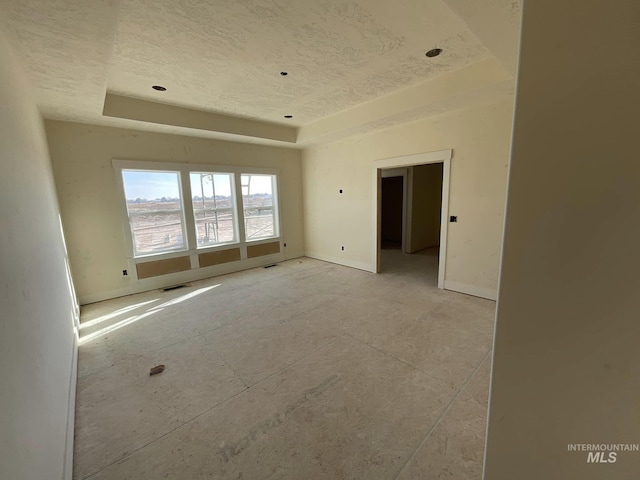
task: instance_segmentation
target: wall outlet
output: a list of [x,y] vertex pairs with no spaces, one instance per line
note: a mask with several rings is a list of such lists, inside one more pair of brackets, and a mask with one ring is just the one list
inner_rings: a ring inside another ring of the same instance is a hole
[[343,247],[342,245],[341,250],[344,251],[344,246]]
[[128,272],[125,268],[123,271],[122,269],[122,275],[124,276],[128,276]]

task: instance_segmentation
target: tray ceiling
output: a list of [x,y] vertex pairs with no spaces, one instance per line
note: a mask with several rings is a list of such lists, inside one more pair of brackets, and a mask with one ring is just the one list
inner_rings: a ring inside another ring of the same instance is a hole
[[[0,0],[3,12],[0,28],[17,48],[36,91],[38,105],[46,118],[139,128],[141,120],[119,114],[103,115],[103,107],[108,94],[215,114],[218,126],[225,116],[237,123],[243,119],[282,127],[286,137],[294,130],[411,87],[489,60],[497,62],[505,72],[505,79],[512,77],[516,65],[520,2],[497,0],[475,1],[473,9],[460,0],[406,0],[398,3],[385,0],[269,0],[198,1],[150,0]],[[205,128],[200,131],[223,137],[233,136],[233,132]],[[424,53],[435,46],[444,50],[438,58],[427,58]],[[143,129],[154,129],[154,118],[146,118]],[[153,84],[167,87],[166,93],[152,90]],[[192,129],[177,124],[176,133]],[[173,128],[164,120],[162,131]]]

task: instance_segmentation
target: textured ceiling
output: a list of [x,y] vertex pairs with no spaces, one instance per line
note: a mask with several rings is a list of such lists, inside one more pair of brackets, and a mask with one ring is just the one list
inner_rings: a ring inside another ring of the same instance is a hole
[[38,105],[45,116],[69,119],[84,119],[99,115],[107,86],[110,58],[113,47],[117,14],[117,3],[112,1],[76,0],[0,0],[0,30],[16,44],[35,89]]
[[493,0],[489,2],[485,1],[453,0],[444,0],[449,7],[460,17],[491,52],[500,63],[511,73],[515,75],[517,68],[521,19],[522,0]]
[[[121,9],[108,87],[116,93],[148,98],[160,98],[171,103],[272,121],[283,121],[283,115],[294,114],[294,124],[302,125],[454,68],[482,59],[488,53],[459,18],[438,0],[406,0],[401,2],[338,0],[239,0],[219,2],[177,2],[173,0],[124,1]],[[434,46],[446,49],[447,55],[429,61],[423,53]],[[150,89],[152,83],[162,84],[170,89],[160,96]],[[279,71],[287,71],[290,75],[282,77]]]
[[[520,1],[480,0],[469,3],[461,0],[404,0],[396,3],[385,0],[120,0],[1,0],[0,28],[17,46],[36,89],[38,103],[45,117],[130,127],[137,122],[102,115],[106,93],[291,127],[301,127],[405,88],[495,57],[510,74],[515,68]],[[436,46],[445,50],[438,58],[428,59],[423,53]],[[230,129],[210,129],[208,136],[228,137]],[[162,93],[150,89],[155,83],[168,88]],[[282,118],[289,113],[295,116],[291,121]],[[394,123],[403,120],[394,112]],[[185,128],[175,126],[177,132],[184,133]],[[155,122],[147,119],[146,130]]]

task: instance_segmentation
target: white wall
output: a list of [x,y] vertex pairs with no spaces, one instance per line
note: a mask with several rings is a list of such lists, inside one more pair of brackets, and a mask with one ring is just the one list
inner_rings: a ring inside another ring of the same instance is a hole
[[[302,196],[300,154],[299,150],[222,141],[56,121],[46,121],[46,127],[71,264],[79,299],[84,303],[134,292],[132,276],[123,277],[122,270],[131,268],[128,262],[123,221],[122,204],[111,159],[261,167],[280,169],[279,183],[281,222],[281,235],[287,246],[284,250],[284,258],[294,258],[303,255]],[[186,274],[198,274],[193,270]]]
[[504,209],[507,167],[512,123],[512,100],[506,100],[496,104],[449,113],[381,131],[311,148],[303,152],[303,170],[305,253],[310,256],[372,271],[374,225],[372,215],[375,198],[372,182],[373,162],[379,159],[453,148],[449,213],[458,216],[458,223],[449,224],[446,277],[450,288],[492,298],[496,295]]
[[75,362],[74,303],[68,282],[65,249],[45,136],[40,115],[35,106],[25,78],[4,39],[0,35],[0,163],[2,167],[0,178],[0,271],[2,275],[0,300],[0,478],[14,480],[41,480],[71,478],[70,468],[65,471],[65,461],[70,458],[73,436],[67,438],[68,414],[75,398]]
[[567,444],[640,443],[640,168],[638,135],[640,108],[640,3],[636,0],[601,1],[537,0],[524,3],[522,48],[499,299],[486,463],[485,480],[596,479],[630,480],[640,478],[640,452],[618,453],[616,463],[587,464],[587,452],[569,452]]

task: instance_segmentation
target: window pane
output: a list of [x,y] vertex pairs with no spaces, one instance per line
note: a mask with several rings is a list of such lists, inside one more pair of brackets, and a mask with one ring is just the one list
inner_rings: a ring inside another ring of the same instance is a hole
[[233,191],[232,187],[233,181],[233,174],[222,173],[190,172],[190,180],[198,246],[201,247],[236,241]]
[[182,222],[182,216],[180,212],[175,213],[148,215],[138,215],[130,217],[130,221],[134,239],[135,251],[137,255],[143,255],[184,249],[185,245],[183,237]]
[[128,211],[130,215],[145,214],[151,211],[158,212],[180,212],[182,207],[180,200],[173,198],[175,199],[160,200],[142,200],[138,199],[134,200],[127,199]]
[[221,243],[229,243],[235,241],[234,230],[234,221],[232,211],[202,211],[195,213],[196,228],[198,241],[198,246],[204,246],[213,245]]
[[242,175],[241,179],[246,238],[248,240],[277,236],[275,213],[273,207],[274,203],[273,198],[274,193],[273,189],[275,181],[275,177],[271,175]]
[[274,228],[274,221],[272,212],[258,209],[250,209],[244,211],[245,215],[245,227],[247,240],[256,239],[266,237],[271,237],[276,235]]
[[184,237],[183,221],[179,176],[178,172],[143,171],[123,170],[122,173],[128,213],[133,239],[135,256],[185,249],[186,245]]

